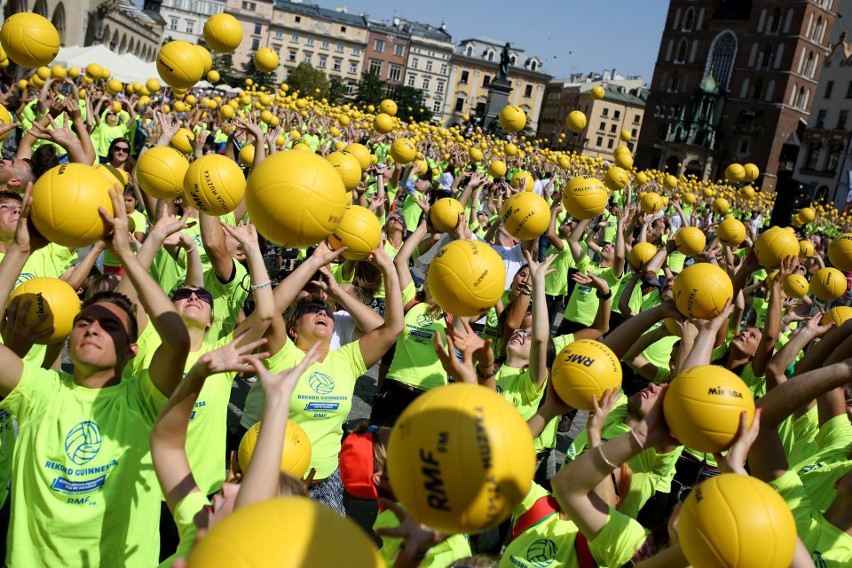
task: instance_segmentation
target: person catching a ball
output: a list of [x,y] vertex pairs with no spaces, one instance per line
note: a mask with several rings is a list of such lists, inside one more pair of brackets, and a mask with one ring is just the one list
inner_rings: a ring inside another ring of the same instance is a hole
[[[132,304],[122,294],[100,293],[87,300],[75,320],[69,343],[69,355],[74,365],[73,375],[44,369],[23,361],[5,346],[0,346],[0,406],[18,420],[18,458],[13,465],[12,516],[6,562],[11,565],[80,566],[108,563],[120,556],[125,566],[152,566],[157,560],[156,530],[159,506],[147,437],[159,412],[180,381],[190,345],[188,331],[165,294],[137,260],[130,247],[127,221],[118,191],[111,193],[115,217],[99,210],[108,230],[107,243],[121,260],[153,324],[163,341],[149,367],[134,377],[121,378],[124,365],[137,354],[137,323]],[[31,201],[27,191],[15,238],[0,266],[0,303],[4,307],[14,282],[37,243],[26,227]]]
[[[398,276],[393,263],[381,247],[374,250],[368,260],[381,271],[386,292],[386,310],[384,324],[366,334],[360,339],[334,350],[330,349],[334,323],[333,311],[326,302],[316,297],[296,298],[315,272],[345,251],[345,247],[321,257],[312,256],[303,263],[306,267],[299,282],[287,280],[274,291],[276,313],[286,311],[286,318],[275,316],[267,332],[268,350],[271,354],[266,363],[271,372],[276,372],[300,362],[314,343],[319,342],[319,361],[308,368],[306,380],[301,381],[293,395],[290,419],[302,426],[311,441],[312,455],[310,466],[315,472],[309,491],[310,497],[344,515],[343,487],[337,462],[343,434],[343,424],[349,414],[356,380],[380,359],[403,331],[403,308]],[[246,401],[247,411],[262,404],[263,394],[255,384]]]

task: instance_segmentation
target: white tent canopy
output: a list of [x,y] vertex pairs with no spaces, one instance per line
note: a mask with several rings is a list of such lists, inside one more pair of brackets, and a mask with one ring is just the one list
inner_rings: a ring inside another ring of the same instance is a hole
[[77,67],[82,68],[92,63],[96,63],[108,69],[114,78],[124,82],[144,82],[151,78],[158,78],[158,74],[154,63],[143,61],[133,54],[128,53],[122,54],[117,54],[103,45],[94,45],[86,47],[74,46],[61,48],[54,62],[68,67]]

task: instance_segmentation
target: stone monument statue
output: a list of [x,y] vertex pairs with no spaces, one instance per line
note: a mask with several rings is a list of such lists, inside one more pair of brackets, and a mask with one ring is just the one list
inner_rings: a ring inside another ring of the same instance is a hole
[[510,45],[507,41],[501,53],[501,57],[497,77],[497,81],[506,81],[508,78],[510,62],[510,56],[509,51]]

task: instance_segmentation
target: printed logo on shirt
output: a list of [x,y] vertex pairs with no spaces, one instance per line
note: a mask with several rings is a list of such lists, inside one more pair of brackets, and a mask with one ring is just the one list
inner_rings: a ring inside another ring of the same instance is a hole
[[68,495],[66,502],[70,504],[89,505],[96,505],[97,501],[90,496],[77,496],[95,491],[104,485],[108,471],[118,465],[118,460],[114,459],[99,465],[86,465],[98,456],[102,443],[102,438],[99,427],[95,421],[83,421],[72,428],[65,437],[64,448],[68,459],[75,465],[80,467],[69,467],[65,464],[47,460],[43,467],[48,470],[59,472],[62,476],[54,478],[50,486],[51,490],[57,493]]
[[84,465],[96,457],[100,449],[102,439],[98,425],[92,421],[85,421],[78,424],[66,435],[65,442],[65,450],[68,457],[75,465]]
[[423,314],[418,315],[416,321],[417,325],[421,327],[426,327],[431,326],[434,321],[433,317],[426,313],[421,313]]
[[527,550],[527,561],[536,568],[546,568],[555,560],[558,548],[554,541],[547,539],[539,539],[532,543]]
[[20,285],[25,282],[35,278],[35,275],[31,273],[21,273],[18,278],[16,282],[15,287],[19,286]]
[[318,394],[323,395],[330,394],[334,389],[334,380],[329,376],[319,372],[313,372],[309,378],[309,385],[312,390]]

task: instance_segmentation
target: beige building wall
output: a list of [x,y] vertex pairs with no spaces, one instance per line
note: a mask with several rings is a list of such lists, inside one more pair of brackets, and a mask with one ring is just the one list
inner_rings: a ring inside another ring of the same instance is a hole
[[336,77],[349,84],[357,83],[363,71],[364,53],[367,45],[368,31],[366,25],[361,25],[348,21],[337,21],[320,16],[316,17],[303,13],[276,9],[273,15],[268,44],[278,53],[281,64],[277,78],[283,82],[287,73],[301,63],[305,62],[320,70],[330,77]]

